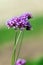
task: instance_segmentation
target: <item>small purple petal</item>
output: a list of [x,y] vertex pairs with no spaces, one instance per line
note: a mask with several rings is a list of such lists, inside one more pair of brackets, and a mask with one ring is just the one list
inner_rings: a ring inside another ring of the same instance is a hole
[[27,60],[22,59],[22,65],[25,65],[26,61]]

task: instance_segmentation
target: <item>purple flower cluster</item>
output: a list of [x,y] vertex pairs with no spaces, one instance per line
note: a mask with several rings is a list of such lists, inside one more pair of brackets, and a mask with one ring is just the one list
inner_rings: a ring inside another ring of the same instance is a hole
[[30,13],[24,13],[24,14],[18,17],[14,17],[7,21],[7,26],[11,28],[12,27],[16,29],[25,29],[26,27],[26,30],[30,30],[31,28],[31,26],[29,22],[29,19],[33,17],[32,16]]
[[26,60],[22,59],[19,59],[17,60],[15,65],[25,65],[26,64]]

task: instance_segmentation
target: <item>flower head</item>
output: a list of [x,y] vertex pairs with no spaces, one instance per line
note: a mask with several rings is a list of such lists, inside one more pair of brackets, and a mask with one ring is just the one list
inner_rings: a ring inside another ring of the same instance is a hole
[[17,60],[15,65],[25,65],[26,61],[27,60],[21,59],[19,59]]
[[26,13],[18,17],[14,17],[7,21],[7,26],[11,28],[14,27],[12,28],[21,29],[25,29],[26,27],[26,30],[30,30],[31,28],[31,26],[28,20],[32,17],[30,13]]

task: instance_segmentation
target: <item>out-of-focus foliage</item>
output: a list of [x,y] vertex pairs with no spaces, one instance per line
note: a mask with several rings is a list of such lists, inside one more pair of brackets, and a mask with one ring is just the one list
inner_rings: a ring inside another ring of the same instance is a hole
[[39,59],[27,61],[26,65],[43,65],[43,58],[41,58]]

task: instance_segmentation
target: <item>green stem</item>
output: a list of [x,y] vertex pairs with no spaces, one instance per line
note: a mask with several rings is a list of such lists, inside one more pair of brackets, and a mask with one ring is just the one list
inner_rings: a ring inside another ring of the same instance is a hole
[[19,48],[16,60],[18,59],[19,55],[22,45],[23,38],[24,34],[24,30],[22,33],[21,42],[20,40]]
[[[14,53],[15,55],[17,45],[20,37],[22,31],[20,31],[20,32],[17,39],[16,38],[16,43],[14,47]],[[16,58],[15,57],[15,59],[16,59]],[[14,59],[14,61],[15,61],[15,60]]]
[[[17,34],[17,30],[15,35],[15,39],[14,48],[16,44]],[[15,60],[16,48],[14,51],[14,62]]]
[[[15,51],[13,50],[12,58],[11,63],[11,65],[14,65],[15,58],[16,48]],[[17,34],[17,30],[15,33],[15,38],[14,47],[16,44]]]
[[14,48],[14,52],[15,50],[17,45],[20,37],[22,31],[21,30],[16,41],[15,47]]
[[17,35],[18,31],[16,34],[15,38],[14,49],[12,59],[12,64],[10,65],[15,65],[15,61],[16,57],[15,59],[16,55],[15,57],[16,52],[16,48],[20,37],[22,31],[21,30],[18,36]]

